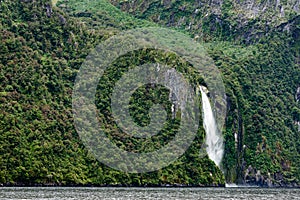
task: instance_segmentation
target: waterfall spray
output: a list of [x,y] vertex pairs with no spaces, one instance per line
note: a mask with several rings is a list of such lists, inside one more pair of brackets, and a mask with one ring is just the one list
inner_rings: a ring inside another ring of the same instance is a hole
[[206,146],[206,150],[210,159],[214,161],[217,166],[220,167],[220,165],[223,155],[224,151],[224,147],[222,133],[218,129],[217,125],[210,103],[209,99],[205,91],[203,86],[200,86],[201,95],[202,97],[203,117],[203,124],[206,134],[206,142],[205,140]]

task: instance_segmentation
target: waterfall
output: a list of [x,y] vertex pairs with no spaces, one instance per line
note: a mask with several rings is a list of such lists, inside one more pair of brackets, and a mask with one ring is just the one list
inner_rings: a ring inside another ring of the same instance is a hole
[[204,92],[204,87],[200,86],[201,95],[202,97],[203,117],[203,124],[206,134],[206,139],[205,144],[206,142],[206,150],[208,155],[211,160],[215,162],[215,163],[219,168],[223,155],[224,151],[224,147],[222,133],[218,129],[217,125],[210,103],[209,99],[205,91]]

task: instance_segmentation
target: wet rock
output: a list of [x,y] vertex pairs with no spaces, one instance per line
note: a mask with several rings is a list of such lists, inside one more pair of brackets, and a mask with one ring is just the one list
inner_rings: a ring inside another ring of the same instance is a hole
[[297,102],[300,100],[300,87],[298,87],[296,91],[295,97]]
[[50,4],[47,4],[46,7],[46,13],[47,17],[51,17],[52,15],[52,11],[53,13],[52,8]]
[[65,17],[59,14],[59,17],[60,21],[63,25],[66,24],[66,19],[64,18]]

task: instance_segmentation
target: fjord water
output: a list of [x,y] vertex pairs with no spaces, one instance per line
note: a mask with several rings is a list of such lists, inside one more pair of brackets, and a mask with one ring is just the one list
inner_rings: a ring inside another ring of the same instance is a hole
[[22,200],[26,199],[37,200],[174,200],[214,200],[225,199],[264,200],[268,199],[277,200],[287,199],[286,200],[300,199],[300,189],[281,189],[247,188],[114,188],[110,187],[106,188],[45,188],[35,187],[33,188],[0,188],[0,200]]
[[222,133],[218,130],[216,121],[214,117],[213,111],[211,107],[209,99],[207,95],[202,86],[200,86],[201,95],[202,97],[203,117],[203,124],[206,134],[206,150],[208,155],[210,159],[214,161],[217,166],[220,166],[221,161],[223,156],[224,150],[223,140]]

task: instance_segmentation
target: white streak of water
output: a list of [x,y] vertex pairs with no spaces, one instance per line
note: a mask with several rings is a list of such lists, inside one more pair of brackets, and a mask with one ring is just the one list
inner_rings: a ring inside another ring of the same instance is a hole
[[203,124],[206,134],[206,150],[210,159],[214,161],[217,166],[220,167],[224,152],[224,147],[222,133],[218,130],[217,125],[210,103],[209,99],[205,91],[204,90],[203,86],[200,86],[201,95],[202,97],[203,117]]

